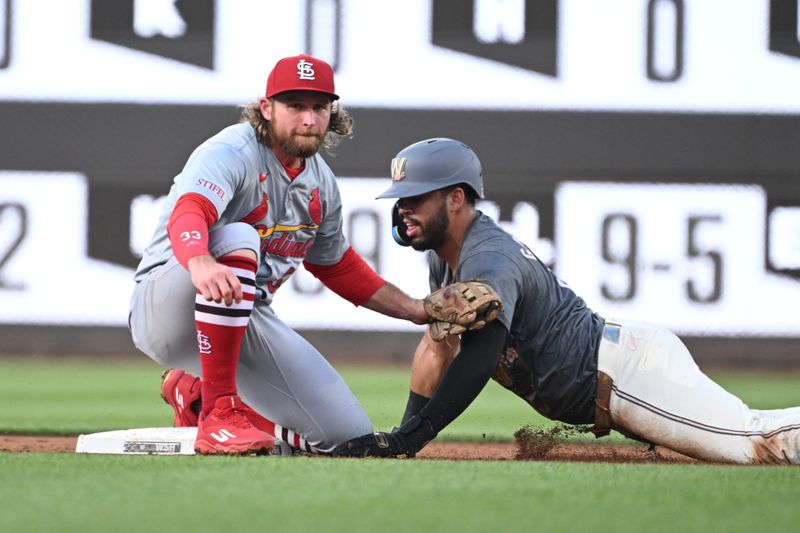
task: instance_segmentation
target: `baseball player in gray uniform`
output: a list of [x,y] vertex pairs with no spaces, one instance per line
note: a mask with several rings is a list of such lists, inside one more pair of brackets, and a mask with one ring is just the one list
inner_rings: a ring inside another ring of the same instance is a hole
[[380,278],[350,246],[342,230],[342,206],[335,175],[317,152],[321,146],[331,148],[352,130],[352,118],[337,101],[332,68],[321,59],[302,55],[280,59],[268,76],[265,96],[244,108],[242,122],[224,129],[198,147],[174,181],[156,229],[135,274],[136,286],[130,302],[130,327],[135,346],[169,370],[163,375],[161,394],[174,410],[176,426],[198,426],[195,448],[198,453],[265,453],[277,445],[322,452],[372,429],[370,420],[341,377],[318,351],[277,317],[270,304],[280,287],[302,264],[329,288],[353,303],[387,315],[420,323],[428,321],[422,304]]
[[753,410],[702,373],[681,341],[667,330],[644,322],[604,320],[545,266],[532,251],[475,208],[476,198],[483,198],[483,182],[480,161],[469,147],[455,140],[439,138],[414,143],[399,153],[391,163],[393,183],[379,198],[399,198],[394,211],[394,234],[399,242],[419,250],[430,250],[430,289],[459,280],[482,279],[498,292],[504,307],[496,320],[479,329],[435,343],[427,330],[414,355],[409,399],[402,426],[390,432],[365,435],[336,448],[334,455],[398,457],[413,455],[465,410],[492,377],[546,417],[572,424],[591,424],[598,438],[612,430],[707,461],[739,463],[800,463],[800,408]]

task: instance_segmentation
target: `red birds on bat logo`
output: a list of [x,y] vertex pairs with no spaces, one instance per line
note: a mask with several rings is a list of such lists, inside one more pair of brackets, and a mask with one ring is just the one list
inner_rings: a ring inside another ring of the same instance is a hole
[[312,222],[317,225],[321,224],[322,218],[322,208],[320,199],[319,194],[319,189],[315,188],[308,197],[309,201],[309,212]]

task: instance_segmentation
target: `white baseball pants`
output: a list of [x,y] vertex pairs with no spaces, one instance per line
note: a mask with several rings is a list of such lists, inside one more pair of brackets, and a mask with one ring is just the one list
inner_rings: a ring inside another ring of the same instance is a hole
[[620,325],[608,322],[598,351],[598,369],[613,378],[610,406],[612,427],[624,433],[696,458],[717,462],[749,464],[800,464],[800,407],[771,410],[753,410],[735,396],[729,393],[701,372],[685,345],[672,333],[662,328],[641,322],[625,322]]

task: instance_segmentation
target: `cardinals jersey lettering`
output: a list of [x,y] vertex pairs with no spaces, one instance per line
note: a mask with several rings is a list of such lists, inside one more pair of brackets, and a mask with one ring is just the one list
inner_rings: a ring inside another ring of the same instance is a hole
[[227,128],[205,142],[193,152],[181,173],[176,177],[169,193],[154,236],[147,246],[135,276],[139,281],[152,269],[168,261],[173,255],[167,232],[167,222],[179,197],[188,193],[201,194],[216,207],[219,219],[210,230],[235,222],[246,222],[256,229],[261,239],[259,268],[256,281],[267,293],[267,303],[271,302],[273,293],[296,271],[304,260],[321,265],[333,264],[339,261],[349,245],[342,231],[342,209],[339,189],[334,174],[318,154],[305,160],[305,169],[291,181],[271,150],[258,142],[250,124],[242,123]]

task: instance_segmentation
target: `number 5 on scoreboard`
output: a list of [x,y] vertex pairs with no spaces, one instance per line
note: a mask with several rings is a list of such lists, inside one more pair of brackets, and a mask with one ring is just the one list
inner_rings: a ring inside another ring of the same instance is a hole
[[[640,239],[640,223],[636,216],[630,213],[611,213],[604,216],[601,221],[600,250],[602,258],[611,269],[609,271],[613,281],[606,279],[601,282],[600,291],[605,299],[612,302],[628,302],[636,298],[641,282],[641,278],[645,275],[662,273],[667,274],[675,270],[684,270],[688,273],[683,281],[685,295],[690,302],[707,304],[719,301],[722,294],[723,264],[723,256],[720,251],[704,245],[699,235],[708,224],[720,224],[723,220],[720,215],[689,215],[685,221],[686,234],[685,257],[686,262],[683,266],[664,261],[660,258],[643,257]],[[701,280],[694,272],[698,270],[707,270],[707,280]],[[649,238],[659,238],[652,234]]]

